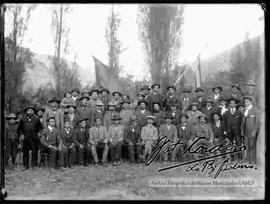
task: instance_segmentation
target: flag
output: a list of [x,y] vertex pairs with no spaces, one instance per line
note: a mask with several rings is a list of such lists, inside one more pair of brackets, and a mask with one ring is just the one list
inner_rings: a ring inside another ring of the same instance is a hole
[[92,56],[95,64],[96,81],[96,85],[99,87],[103,87],[106,88],[111,92],[115,91],[119,91],[119,87],[117,78],[115,73],[113,73],[111,69],[107,66],[105,65],[99,60],[96,57]]

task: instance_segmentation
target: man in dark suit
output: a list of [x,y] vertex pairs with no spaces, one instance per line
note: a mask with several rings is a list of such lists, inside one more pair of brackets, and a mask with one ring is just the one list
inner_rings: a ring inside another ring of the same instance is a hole
[[230,97],[234,97],[235,98],[239,101],[241,101],[242,95],[240,86],[237,84],[233,84],[231,85],[232,91]]
[[88,118],[87,123],[87,128],[90,128],[90,124],[92,117],[92,111],[88,105],[88,102],[90,98],[88,96],[84,95],[79,98],[80,104],[80,105],[76,110],[77,115],[78,113],[79,118]]
[[140,127],[140,131],[147,123],[147,117],[148,115],[152,115],[150,111],[146,110],[148,103],[144,100],[140,101],[139,100],[138,104],[140,108],[140,109],[135,112],[135,115],[137,116],[138,126]]
[[181,112],[178,107],[179,107],[179,104],[173,104],[175,103],[171,104],[170,111],[166,113],[172,115],[173,119],[172,117],[172,124],[176,126],[180,123],[180,116]]
[[227,102],[227,98],[223,95],[221,95],[219,101],[219,106],[217,107],[217,111],[222,117],[224,114],[228,109]]
[[216,107],[214,103],[214,100],[211,98],[209,98],[205,100],[205,107],[202,108],[201,112],[205,114],[209,120],[209,122],[213,122],[211,116],[212,113],[215,112],[216,112]]
[[168,91],[165,97],[164,102],[164,107],[165,111],[168,111],[166,112],[170,111],[170,108],[172,104],[179,104],[180,102],[178,96],[177,98],[175,91],[176,93],[176,87],[172,85],[170,86],[168,86],[167,89]]
[[151,113],[153,110],[153,103],[156,102],[160,103],[162,111],[163,109],[164,104],[163,106],[163,104],[164,98],[162,94],[160,92],[160,84],[159,84],[156,83],[151,86],[152,91],[149,95],[146,100],[147,100],[148,104],[148,109]]
[[[242,113],[238,110],[236,109],[237,99],[232,97],[228,99],[229,105],[229,109],[223,116],[224,121],[225,125],[225,131],[227,136],[231,142],[236,144],[238,147],[242,145],[241,135],[241,131]],[[236,159],[242,159],[242,154],[241,152],[236,154]],[[232,155],[232,159],[234,159],[234,155]]]
[[165,119],[166,115],[165,112],[160,109],[161,104],[158,102],[153,102],[153,110],[152,115],[155,116],[156,120],[155,121],[155,125],[158,129],[164,122],[165,124]]
[[91,150],[89,146],[87,145],[89,138],[89,132],[87,128],[86,127],[86,121],[89,119],[87,118],[80,118],[78,121],[79,124],[78,128],[75,129],[74,134],[75,145],[76,147],[78,158],[78,162],[80,165],[82,164],[86,166],[89,160],[89,156]]
[[23,140],[23,165],[24,163],[25,170],[29,168],[29,152],[31,149],[32,155],[32,166],[33,168],[37,166],[38,151],[39,143],[39,138],[38,134],[42,129],[43,127],[38,117],[34,115],[34,110],[35,110],[34,106],[30,106],[24,109],[26,114],[20,119],[18,127],[18,132],[20,136],[20,139]]

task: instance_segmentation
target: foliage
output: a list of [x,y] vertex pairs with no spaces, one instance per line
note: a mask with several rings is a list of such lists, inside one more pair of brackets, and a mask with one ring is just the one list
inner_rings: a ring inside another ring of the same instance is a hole
[[181,26],[183,23],[183,16],[184,6],[172,6],[164,5],[160,6],[152,5],[140,5],[138,11],[138,21],[140,33],[140,38],[144,46],[146,54],[146,58],[150,71],[151,77],[153,82],[158,82],[162,84],[163,88],[167,86],[172,81],[170,81],[172,74],[171,70],[173,70],[177,63],[177,58],[179,55],[180,44],[181,30]]

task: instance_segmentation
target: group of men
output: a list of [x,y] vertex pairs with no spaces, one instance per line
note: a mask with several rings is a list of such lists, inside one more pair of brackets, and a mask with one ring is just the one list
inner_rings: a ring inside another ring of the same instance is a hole
[[119,165],[125,160],[132,162],[144,162],[152,152],[160,138],[167,137],[170,144],[175,144],[179,141],[184,142],[183,146],[179,145],[170,152],[163,151],[157,158],[162,161],[185,161],[193,158],[190,154],[182,155],[183,149],[200,137],[204,137],[207,145],[216,145],[225,140],[238,147],[243,145],[247,146],[247,154],[237,153],[232,159],[244,159],[252,163],[256,163],[256,146],[260,123],[256,100],[254,96],[255,83],[250,80],[247,84],[247,92],[243,94],[238,84],[232,84],[231,89],[231,94],[227,96],[222,95],[223,88],[218,86],[212,88],[213,95],[205,96],[203,88],[197,87],[194,91],[195,97],[190,96],[192,90],[185,89],[179,94],[175,86],[168,86],[166,95],[162,95],[160,91],[160,84],[155,83],[150,87],[144,85],[133,100],[127,95],[116,91],[111,94],[107,88],[80,91],[75,89],[66,93],[61,101],[55,97],[48,100],[48,104],[44,106],[34,105],[26,107],[22,114],[10,113],[7,117],[8,122],[6,126],[6,163],[11,158],[11,164],[15,165],[17,149],[22,149],[23,155],[23,164],[26,170],[30,167],[29,160],[29,153],[31,149],[31,164],[33,168],[38,166],[38,157],[42,161],[47,158],[51,167],[57,167],[61,169],[67,167],[71,168],[75,165],[86,165],[90,164],[107,166],[110,162],[114,165]]

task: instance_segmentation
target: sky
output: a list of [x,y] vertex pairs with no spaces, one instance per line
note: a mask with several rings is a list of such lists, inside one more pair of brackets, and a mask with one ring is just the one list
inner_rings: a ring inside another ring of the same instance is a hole
[[[262,33],[264,29],[264,22],[258,19],[265,14],[258,4],[185,4],[184,21],[182,31],[181,48],[178,60],[180,64],[193,61],[200,52],[202,58],[211,56],[230,48],[244,40],[247,32],[249,33],[250,37],[254,37]],[[105,65],[108,61],[107,54],[108,50],[105,37],[105,31],[108,15],[110,16],[111,4],[70,4],[73,9],[71,13],[64,17],[65,23],[70,29],[69,37],[70,41],[70,53],[63,57],[73,61],[76,54],[77,56],[77,62],[84,68],[94,70],[94,64],[92,56],[98,57]],[[135,79],[141,80],[146,74],[147,65],[145,61],[143,48],[138,36],[137,13],[137,8],[138,4],[114,4],[114,8],[119,14],[121,21],[118,37],[122,44],[123,48],[127,48],[120,57],[120,63],[123,67],[123,71],[121,75],[129,74],[133,75]],[[51,9],[53,5],[49,4],[38,4],[31,17],[27,31],[22,45],[31,49],[34,53],[54,55],[54,48],[51,27]]]

